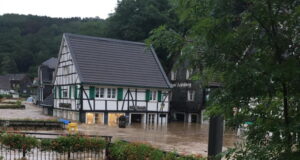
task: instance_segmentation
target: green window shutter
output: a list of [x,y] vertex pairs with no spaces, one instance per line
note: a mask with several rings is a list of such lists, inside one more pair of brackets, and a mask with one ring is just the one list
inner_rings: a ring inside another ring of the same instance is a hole
[[158,99],[157,97],[158,102],[161,102],[162,98],[161,100],[162,96],[162,92],[160,91],[158,91]]
[[123,100],[123,88],[118,88],[117,100]]
[[95,87],[94,86],[90,86],[89,91],[89,97],[90,99],[94,99],[95,97]]
[[78,94],[77,95],[78,90],[77,85],[75,85],[74,94],[74,98],[77,99],[79,97],[77,96]]
[[145,96],[146,101],[149,101],[150,99],[150,90],[146,90],[146,98]]
[[62,96],[62,90],[60,85],[59,87],[59,97],[61,100]]
[[71,100],[72,96],[72,86],[69,86],[69,97]]
[[57,98],[56,93],[56,87],[55,85],[53,89],[54,96],[55,100]]

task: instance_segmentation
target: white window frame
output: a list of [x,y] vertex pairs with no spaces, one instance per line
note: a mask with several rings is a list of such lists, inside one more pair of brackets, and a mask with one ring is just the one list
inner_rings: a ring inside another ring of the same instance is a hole
[[[98,99],[104,99],[106,97],[106,93],[105,88],[99,87],[96,88],[95,98]],[[103,97],[101,97],[101,93],[103,90]],[[99,95],[97,98],[97,94],[99,91]]]
[[171,71],[171,80],[176,80],[177,72],[175,71]]
[[107,89],[106,94],[107,97],[105,98],[110,99],[117,99],[117,97],[116,93],[117,95],[116,91],[117,93],[116,88],[107,88],[106,91]]
[[[62,93],[61,92],[62,98],[69,98],[69,91],[68,86],[63,86],[65,87],[62,87],[61,91]],[[65,93],[66,93],[66,94],[65,95]]]
[[187,101],[194,101],[195,99],[195,91],[193,90],[188,90],[187,93]]
[[152,101],[157,101],[157,98],[158,94],[156,90],[150,90],[150,96],[149,100]]

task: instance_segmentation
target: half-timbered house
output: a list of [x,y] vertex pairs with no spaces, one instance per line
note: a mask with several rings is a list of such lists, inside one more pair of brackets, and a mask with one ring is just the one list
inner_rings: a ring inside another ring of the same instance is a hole
[[76,120],[90,124],[115,124],[119,116],[123,115],[128,116],[130,124],[135,122],[147,124],[166,124],[168,119],[169,105],[169,94],[171,85],[159,61],[153,48],[148,46],[143,43],[94,37],[71,34],[64,34],[62,40],[60,50],[58,57],[58,65],[55,72],[54,83],[54,108],[53,112],[54,116],[66,118],[72,120]]

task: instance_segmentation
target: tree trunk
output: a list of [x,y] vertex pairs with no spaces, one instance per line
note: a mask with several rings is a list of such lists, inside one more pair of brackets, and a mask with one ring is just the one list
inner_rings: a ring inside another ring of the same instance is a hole
[[285,82],[282,83],[283,89],[283,98],[284,114],[284,120],[286,129],[285,132],[288,146],[287,147],[289,148],[287,148],[290,152],[292,141],[292,139],[290,131],[290,127],[289,114],[288,97],[288,92],[287,87]]

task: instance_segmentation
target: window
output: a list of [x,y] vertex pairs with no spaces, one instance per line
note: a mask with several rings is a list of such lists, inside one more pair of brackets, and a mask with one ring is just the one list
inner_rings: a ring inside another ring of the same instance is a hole
[[176,71],[171,71],[171,80],[176,80],[177,71],[176,73]]
[[95,97],[98,98],[104,98],[105,96],[105,89],[103,88],[96,88],[96,93]]
[[194,101],[195,93],[196,92],[192,90],[188,90],[187,95],[187,100],[190,101]]
[[162,95],[162,101],[168,100],[167,99],[168,92],[167,94],[167,92],[163,92]]
[[155,101],[157,98],[157,91],[150,91],[150,99],[149,100]]
[[192,69],[187,69],[186,72],[186,78],[187,80],[190,79],[191,76],[193,71]]
[[114,88],[107,88],[107,98],[111,98],[112,99],[116,98],[116,89]]
[[68,89],[64,88],[62,88],[62,98],[68,98]]

